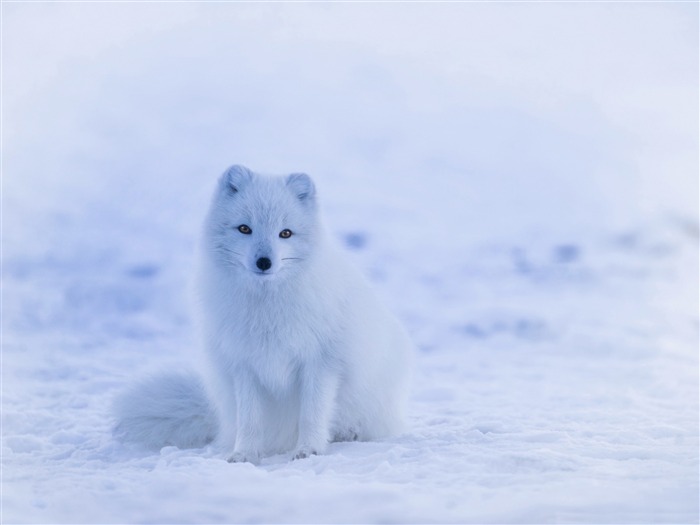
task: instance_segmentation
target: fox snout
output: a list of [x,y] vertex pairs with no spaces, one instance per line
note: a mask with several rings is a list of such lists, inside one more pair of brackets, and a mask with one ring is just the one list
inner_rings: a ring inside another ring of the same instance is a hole
[[261,257],[257,259],[256,263],[256,267],[262,271],[264,272],[268,270],[272,267],[272,261],[267,257]]
[[258,247],[251,255],[250,264],[249,268],[254,273],[260,275],[271,275],[275,273],[279,270],[278,263],[279,262],[273,250],[271,250],[269,246],[262,246]]
[[274,273],[280,268],[277,268],[278,260],[274,249],[268,241],[260,240],[250,252],[249,267],[253,273],[269,275]]

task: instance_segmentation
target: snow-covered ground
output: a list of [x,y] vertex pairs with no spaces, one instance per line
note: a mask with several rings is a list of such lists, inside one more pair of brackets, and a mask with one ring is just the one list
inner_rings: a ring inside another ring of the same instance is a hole
[[[476,522],[698,523],[698,451],[698,3],[401,3],[358,4],[106,3],[2,4],[2,261],[2,523],[203,522]],[[209,450],[164,449],[155,454],[127,447],[111,437],[110,402],[136,377],[161,369],[186,368],[199,342],[191,321],[190,283],[198,232],[215,178],[232,162],[265,172],[307,171],[315,178],[328,225],[407,326],[419,349],[407,433],[385,442],[332,444],[327,455],[291,462],[279,455],[260,465],[229,464]]]

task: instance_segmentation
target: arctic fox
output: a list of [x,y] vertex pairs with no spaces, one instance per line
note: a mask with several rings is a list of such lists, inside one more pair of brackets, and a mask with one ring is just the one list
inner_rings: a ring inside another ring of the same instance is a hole
[[315,185],[306,173],[279,177],[258,175],[241,166],[232,166],[219,179],[204,228],[199,284],[202,325],[208,369],[204,382],[193,375],[165,375],[136,386],[117,401],[117,433],[127,440],[138,441],[153,448],[171,445],[196,448],[214,440],[230,462],[257,462],[264,456],[291,451],[295,459],[323,453],[330,441],[375,440],[397,433],[402,427],[413,346],[400,324],[378,301],[366,281],[333,244],[319,222]]

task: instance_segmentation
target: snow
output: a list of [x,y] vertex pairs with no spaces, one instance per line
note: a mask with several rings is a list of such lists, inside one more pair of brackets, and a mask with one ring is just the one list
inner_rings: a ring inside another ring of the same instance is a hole
[[[698,454],[698,4],[678,3],[339,3],[94,3],[3,3],[2,506],[2,523],[205,522],[471,522],[697,523],[700,518]],[[197,235],[216,176],[234,162],[272,174],[306,170],[316,180],[327,224],[407,326],[418,348],[408,430],[385,442],[332,444],[327,455],[292,462],[285,456],[268,457],[261,466],[229,464],[209,450],[162,449],[157,455],[121,444],[111,434],[110,402],[134,379],[160,369],[188,369],[198,341],[192,322],[190,289]]]

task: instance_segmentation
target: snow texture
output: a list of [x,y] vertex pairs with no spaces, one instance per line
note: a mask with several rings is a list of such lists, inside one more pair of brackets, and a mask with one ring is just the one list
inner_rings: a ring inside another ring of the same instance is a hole
[[[698,3],[93,3],[2,3],[2,262],[2,523],[481,522],[698,523]],[[210,450],[167,447],[156,453],[123,444],[113,435],[112,401],[128,384],[162,370],[186,374],[197,367],[198,336],[192,322],[191,279],[197,238],[217,175],[234,162],[268,173],[309,172],[315,179],[326,223],[407,327],[418,348],[407,432],[383,442],[331,444],[327,454],[294,461],[280,454],[259,465],[230,464]]]

